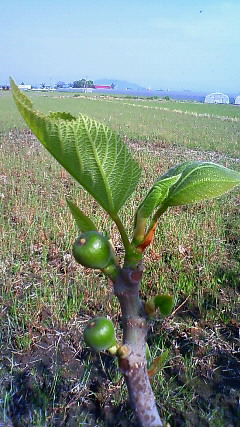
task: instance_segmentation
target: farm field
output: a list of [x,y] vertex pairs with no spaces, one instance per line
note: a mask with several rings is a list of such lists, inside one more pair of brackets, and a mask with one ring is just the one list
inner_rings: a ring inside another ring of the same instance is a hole
[[[50,111],[67,111],[76,116],[81,112],[104,122],[128,138],[145,142],[160,141],[167,144],[182,145],[188,148],[193,148],[208,151],[216,151],[239,157],[240,125],[240,107],[231,105],[215,105],[175,101],[132,99],[101,96],[97,96],[68,93],[46,93],[30,93],[30,98],[34,101],[36,108],[46,113]],[[10,94],[4,92],[0,98],[0,128],[7,131],[14,128],[27,128],[18,114]]]
[[[0,267],[1,272],[0,313],[0,426],[68,426],[101,427],[138,425],[131,412],[124,383],[116,368],[116,361],[106,353],[94,354],[87,349],[82,340],[82,333],[87,320],[97,315],[109,315],[115,322],[120,336],[120,311],[110,285],[101,274],[78,266],[72,256],[72,245],[78,233],[65,201],[67,196],[95,218],[100,230],[109,230],[120,257],[122,250],[117,231],[104,212],[50,156],[26,127],[13,103],[10,93],[3,93],[0,97],[0,221],[2,240]],[[164,367],[154,378],[153,387],[161,415],[173,427],[236,427],[240,422],[239,395],[240,385],[239,338],[240,280],[240,250],[239,187],[222,197],[191,206],[173,208],[163,216],[154,243],[145,255],[145,272],[142,288],[142,298],[146,299],[160,292],[174,294],[175,312],[168,318],[154,320],[148,342],[154,357],[169,348],[168,358]],[[29,95],[40,111],[66,111],[76,115],[81,112],[104,122],[120,132],[143,168],[143,178],[137,190],[120,214],[130,233],[131,219],[136,208],[156,178],[178,163],[188,160],[212,161],[240,171],[240,107],[210,105],[169,101],[101,97],[67,94],[40,94]]]

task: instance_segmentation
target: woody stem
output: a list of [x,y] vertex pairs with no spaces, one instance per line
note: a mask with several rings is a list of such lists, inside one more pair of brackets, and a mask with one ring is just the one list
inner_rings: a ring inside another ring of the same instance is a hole
[[132,407],[139,420],[141,427],[159,427],[163,426],[156,406],[155,399],[148,376],[146,356],[146,342],[148,327],[148,317],[144,309],[142,302],[139,297],[139,287],[142,275],[141,266],[137,269],[122,267],[117,279],[114,283],[114,292],[119,300],[122,312],[123,342],[124,353],[119,353],[119,363],[120,369],[125,378],[129,394]]

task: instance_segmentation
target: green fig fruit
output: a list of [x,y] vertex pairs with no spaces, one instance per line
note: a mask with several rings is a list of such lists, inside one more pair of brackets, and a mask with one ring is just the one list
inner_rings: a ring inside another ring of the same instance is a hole
[[76,240],[73,246],[73,254],[77,262],[85,267],[102,269],[106,267],[109,263],[111,258],[111,249],[110,244],[107,238],[102,234],[96,231],[87,231],[79,236]]
[[89,321],[84,331],[84,339],[87,345],[94,350],[98,352],[109,349],[116,345],[116,341],[115,332],[113,324],[110,319],[103,317],[99,317]]

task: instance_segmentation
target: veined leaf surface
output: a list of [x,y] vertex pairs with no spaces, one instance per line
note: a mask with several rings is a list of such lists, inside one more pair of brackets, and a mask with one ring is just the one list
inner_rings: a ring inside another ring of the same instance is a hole
[[158,180],[155,182],[153,186],[149,191],[147,195],[139,207],[137,212],[140,217],[145,218],[149,218],[152,214],[155,208],[159,206],[167,196],[169,192],[170,187],[175,184],[178,180],[180,178],[181,174],[177,174],[179,175],[163,178],[165,179]]
[[231,189],[235,186],[240,185],[240,173],[217,164],[209,162],[186,162],[171,169],[164,175],[160,178],[163,179],[181,173],[181,177],[179,179],[174,185],[170,187],[168,196],[163,201],[164,205],[169,206],[183,205],[201,201],[202,200],[219,196]]
[[22,93],[11,78],[12,91],[15,101],[20,112],[26,122],[33,132],[46,148],[71,175],[91,194],[108,213],[112,214],[116,214],[134,190],[140,177],[140,167],[132,157],[126,145],[119,135],[103,124],[81,114],[76,118],[67,113],[52,113],[48,116],[33,109],[32,103],[25,94]]

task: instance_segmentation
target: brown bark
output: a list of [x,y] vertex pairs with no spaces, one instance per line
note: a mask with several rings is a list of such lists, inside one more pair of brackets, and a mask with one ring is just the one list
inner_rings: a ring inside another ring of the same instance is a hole
[[146,342],[148,327],[148,316],[139,297],[139,287],[142,275],[141,267],[136,270],[129,268],[122,268],[114,285],[114,293],[118,298],[121,306],[122,314],[123,340],[123,347],[119,351],[119,366],[125,378],[130,398],[130,401],[134,411],[137,416],[142,427],[159,427],[163,426],[156,405],[155,399],[148,376],[146,356]]

